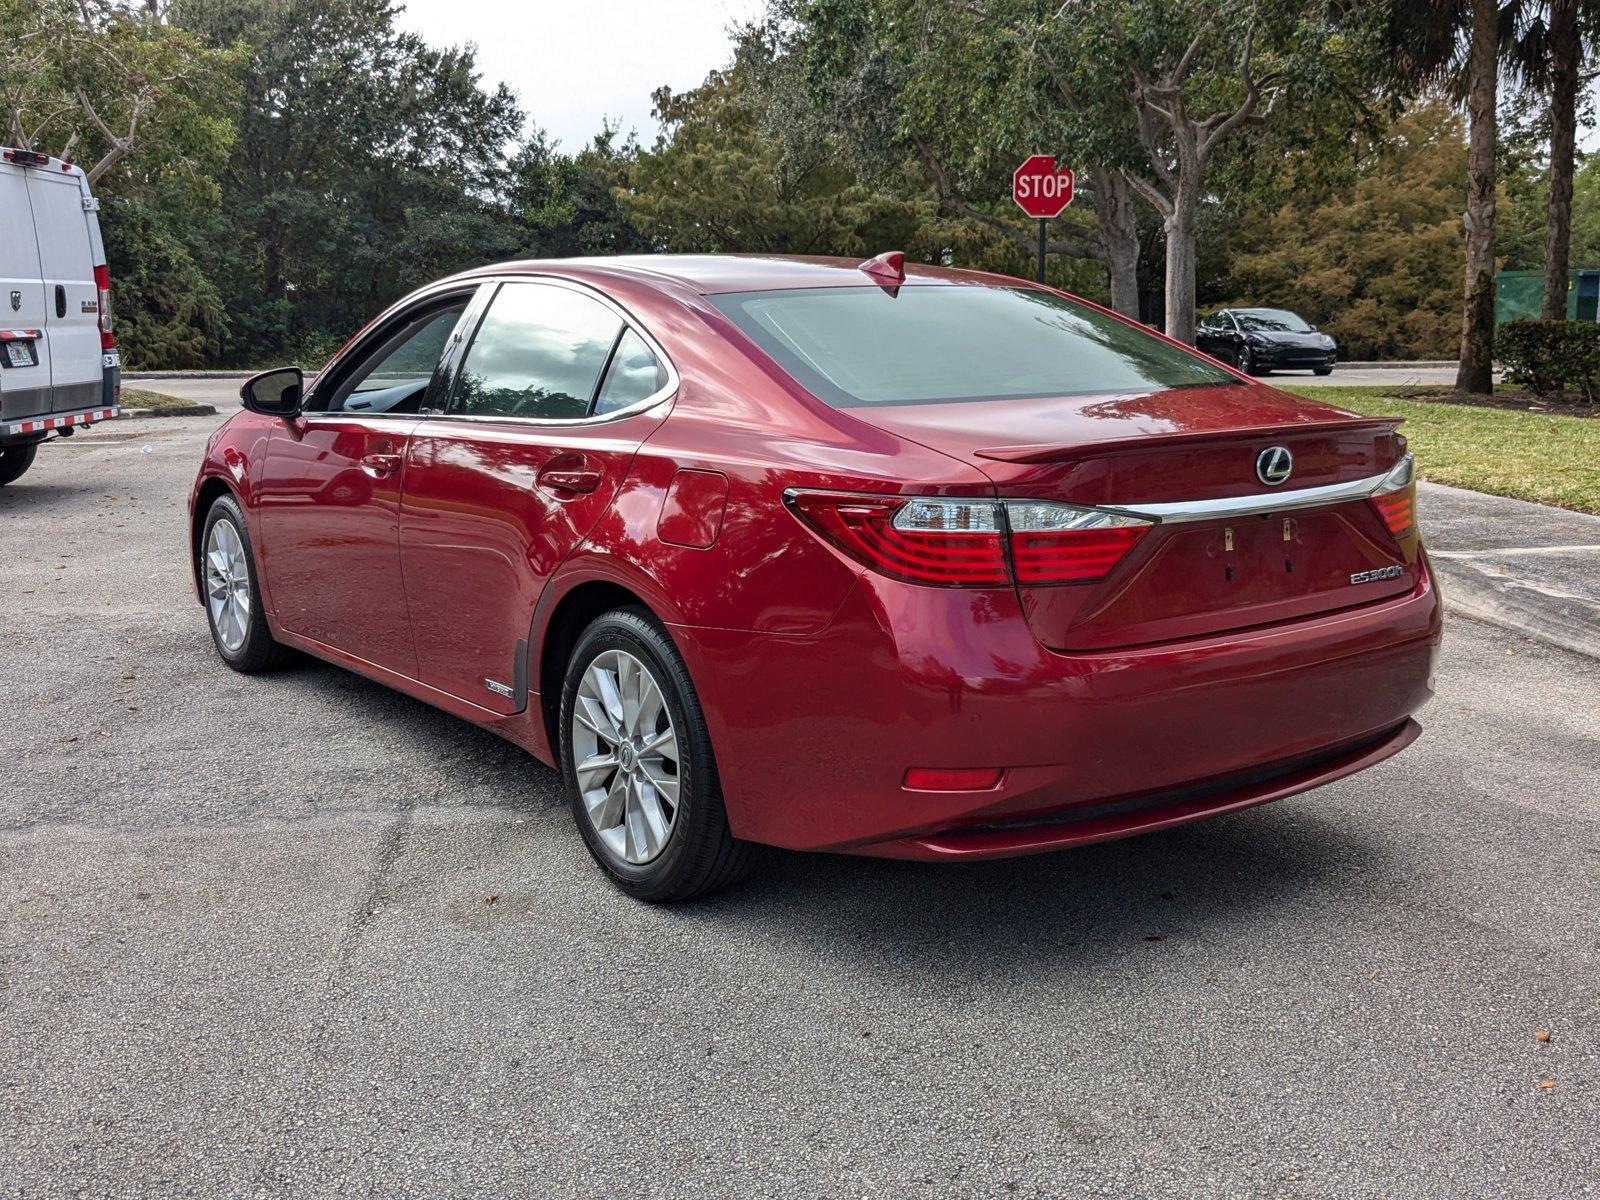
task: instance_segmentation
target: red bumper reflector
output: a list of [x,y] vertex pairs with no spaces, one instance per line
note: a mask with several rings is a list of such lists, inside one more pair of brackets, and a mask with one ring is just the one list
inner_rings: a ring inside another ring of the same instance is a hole
[[906,771],[903,785],[907,790],[930,791],[973,791],[990,790],[998,786],[1003,776],[1003,769],[998,768],[988,769],[913,768]]

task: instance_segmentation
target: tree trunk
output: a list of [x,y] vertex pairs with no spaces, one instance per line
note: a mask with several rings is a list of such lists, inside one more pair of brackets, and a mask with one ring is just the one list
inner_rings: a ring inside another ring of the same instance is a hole
[[1469,121],[1468,192],[1465,218],[1466,248],[1464,299],[1457,390],[1486,395],[1491,392],[1495,297],[1494,229],[1496,198],[1495,152],[1498,51],[1498,0],[1473,0],[1471,35],[1468,66],[1468,103]]
[[1132,190],[1122,173],[1096,168],[1092,174],[1100,240],[1110,276],[1110,307],[1120,314],[1138,321],[1140,314],[1137,273],[1140,249],[1136,228]]
[[1575,109],[1579,89],[1580,47],[1577,31],[1575,0],[1551,0],[1550,14],[1551,94],[1551,127],[1547,211],[1546,268],[1540,313],[1544,318],[1564,319],[1567,312],[1567,301],[1575,140]]
[[1165,313],[1165,332],[1170,337],[1190,345],[1195,343],[1196,307],[1195,299],[1196,253],[1195,221],[1199,198],[1180,187],[1179,194],[1174,198],[1172,215],[1166,219],[1166,254],[1164,295]]

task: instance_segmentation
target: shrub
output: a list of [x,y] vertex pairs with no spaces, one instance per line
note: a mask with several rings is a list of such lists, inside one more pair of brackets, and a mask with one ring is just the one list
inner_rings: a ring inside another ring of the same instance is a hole
[[1570,388],[1581,391],[1588,402],[1594,403],[1600,395],[1600,324],[1565,320],[1519,319],[1501,326],[1496,332],[1496,356],[1505,367],[1511,382],[1528,388],[1540,396],[1552,395]]

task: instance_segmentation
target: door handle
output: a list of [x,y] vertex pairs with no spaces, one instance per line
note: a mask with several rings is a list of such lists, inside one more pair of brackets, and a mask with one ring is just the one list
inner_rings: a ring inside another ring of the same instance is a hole
[[391,475],[401,467],[403,461],[400,455],[394,454],[369,454],[362,458],[360,464],[362,470],[371,477],[380,479]]
[[537,482],[542,489],[550,492],[576,494],[589,494],[595,492],[600,485],[601,477],[600,472],[590,469],[576,468],[546,469],[540,471],[537,477]]

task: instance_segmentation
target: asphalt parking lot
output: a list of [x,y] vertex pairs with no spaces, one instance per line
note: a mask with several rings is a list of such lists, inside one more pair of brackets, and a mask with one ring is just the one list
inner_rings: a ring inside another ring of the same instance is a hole
[[1423,739],[1399,758],[1312,794],[1161,835],[1021,861],[953,867],[770,853],[746,888],[682,910],[643,907],[608,888],[588,860],[550,772],[497,738],[332,667],[309,663],[268,678],[234,676],[214,655],[186,575],[184,498],[212,418],[115,422],[41,451],[35,470],[0,495],[0,1194],[14,1195],[1007,1196],[1568,1196],[1600,1194],[1600,663],[1462,619],[1452,621]]

